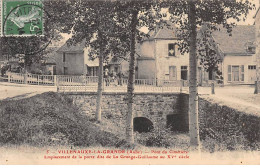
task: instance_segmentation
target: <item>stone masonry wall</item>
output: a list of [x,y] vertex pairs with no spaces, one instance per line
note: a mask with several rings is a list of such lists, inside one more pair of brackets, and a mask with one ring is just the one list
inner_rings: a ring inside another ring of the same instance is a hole
[[[182,108],[183,98],[179,94],[165,93],[136,93],[134,100],[134,117],[144,117],[152,121],[155,128],[165,128],[167,120],[167,115],[174,114],[183,114],[184,121],[184,127],[187,126],[187,120],[188,122],[187,113],[188,113],[187,109]],[[103,93],[102,106],[102,117],[110,119],[117,123],[122,127],[125,127],[125,123],[127,108],[126,93]],[[69,93],[69,95],[73,100],[74,104],[76,105],[89,116],[92,116],[94,119],[96,107],[96,93]]]

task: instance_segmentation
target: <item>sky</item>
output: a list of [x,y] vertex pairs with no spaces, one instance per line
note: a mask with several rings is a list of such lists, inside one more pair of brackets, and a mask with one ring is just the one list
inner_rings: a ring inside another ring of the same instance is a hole
[[252,17],[254,17],[259,6],[259,2],[260,0],[248,0],[250,1],[254,4],[256,5],[256,9],[253,10],[249,12],[249,13],[245,22],[241,21],[242,22],[237,22],[238,25],[253,25],[254,24],[254,20],[256,20]]

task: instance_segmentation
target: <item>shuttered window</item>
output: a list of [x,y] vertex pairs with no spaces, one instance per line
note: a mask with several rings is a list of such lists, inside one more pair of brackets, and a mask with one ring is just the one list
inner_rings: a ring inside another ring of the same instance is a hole
[[231,82],[231,81],[234,82],[244,82],[245,74],[245,72],[244,65],[228,65],[228,81]]

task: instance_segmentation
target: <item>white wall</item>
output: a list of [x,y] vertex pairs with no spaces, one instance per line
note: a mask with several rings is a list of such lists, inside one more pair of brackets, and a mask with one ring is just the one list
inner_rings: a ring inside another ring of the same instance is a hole
[[154,48],[155,50],[154,45],[154,41],[143,41],[140,45],[140,51],[142,56],[145,57],[149,57],[154,58]]
[[256,65],[256,57],[255,55],[251,56],[234,56],[228,55],[224,57],[223,66],[223,70],[224,84],[230,84],[230,82],[228,82],[228,65],[240,65],[238,66],[244,65],[244,82],[236,82],[238,83],[245,84],[249,84],[250,82],[249,78],[248,77],[248,65]]
[[158,40],[155,42],[156,48],[156,56],[157,78],[163,80],[168,80],[170,76],[165,74],[169,74],[169,66],[176,66],[177,74],[177,80],[181,80],[181,66],[189,66],[189,55],[190,54],[186,53],[183,55],[182,56],[177,47],[175,48],[176,56],[168,56],[168,44],[171,43],[176,43],[179,41],[175,40]]

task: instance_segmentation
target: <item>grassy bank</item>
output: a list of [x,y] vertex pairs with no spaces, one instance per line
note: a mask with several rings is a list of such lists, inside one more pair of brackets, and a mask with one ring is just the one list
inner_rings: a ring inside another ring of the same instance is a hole
[[36,146],[50,146],[54,145],[77,146],[95,146],[118,147],[125,144],[124,141],[120,140],[117,136],[104,130],[96,124],[92,122],[73,105],[72,99],[53,92],[48,92],[28,98],[19,100],[6,100],[0,101],[0,145],[9,144],[21,145],[26,144]]

